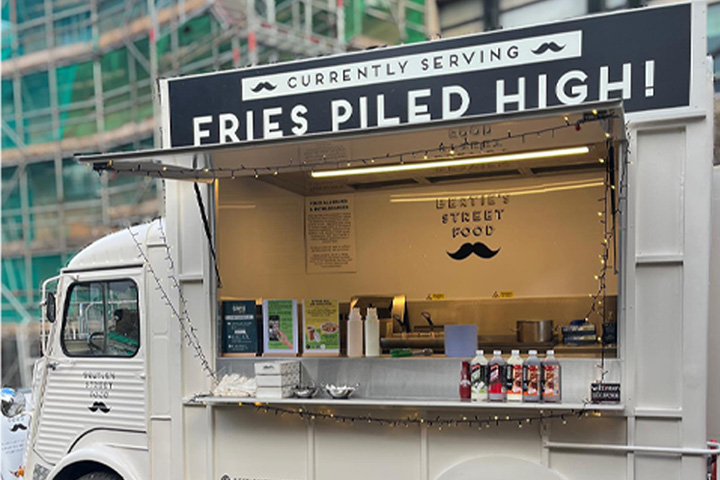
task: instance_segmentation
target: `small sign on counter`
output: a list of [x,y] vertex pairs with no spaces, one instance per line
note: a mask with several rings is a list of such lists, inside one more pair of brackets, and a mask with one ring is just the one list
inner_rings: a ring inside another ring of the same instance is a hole
[[291,356],[297,355],[298,351],[297,331],[298,327],[298,321],[297,300],[278,300],[263,300],[263,331],[264,345],[263,354],[280,356],[284,355]]
[[256,300],[226,300],[221,302],[221,356],[254,356],[260,352],[260,328],[258,319],[256,315]]
[[336,300],[322,299],[307,299],[303,301],[303,355],[310,356],[339,356],[340,342],[339,317],[339,302]]
[[620,403],[621,399],[621,385],[618,383],[593,383],[591,386],[591,403]]

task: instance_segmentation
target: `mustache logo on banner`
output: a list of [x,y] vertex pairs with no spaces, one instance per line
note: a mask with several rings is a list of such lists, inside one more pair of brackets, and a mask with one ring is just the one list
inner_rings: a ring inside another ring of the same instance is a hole
[[564,49],[565,45],[560,46],[556,43],[551,41],[552,42],[548,42],[541,44],[536,50],[531,50],[533,54],[540,55],[550,50],[557,53]]
[[99,410],[104,413],[108,413],[110,410],[110,408],[106,406],[103,402],[94,402],[92,406],[88,407],[89,410],[94,413],[98,411]]
[[11,432],[15,432],[19,430],[27,430],[28,428],[28,427],[21,423],[16,423],[18,424],[14,424],[11,428]]
[[259,93],[260,91],[265,90],[272,91],[276,89],[276,86],[268,82],[259,82],[255,87],[251,88],[251,91],[255,93]]
[[454,253],[446,252],[449,256],[455,260],[463,260],[473,254],[484,259],[489,259],[494,257],[500,250],[500,248],[493,251],[488,246],[481,242],[473,243],[465,243]]

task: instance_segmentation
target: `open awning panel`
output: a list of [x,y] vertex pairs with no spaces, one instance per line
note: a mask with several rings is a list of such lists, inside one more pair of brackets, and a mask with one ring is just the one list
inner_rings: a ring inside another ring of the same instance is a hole
[[[97,170],[169,179],[208,182],[221,178],[252,176],[280,183],[302,194],[306,190],[316,191],[319,183],[334,191],[341,191],[359,182],[342,176],[325,179],[312,178],[312,173],[354,168],[359,169],[398,165],[421,165],[432,161],[437,167],[405,172],[385,172],[363,176],[361,183],[381,185],[385,182],[395,183],[412,178],[431,183],[437,178],[482,176],[507,169],[507,162],[501,159],[510,154],[553,151],[575,147],[587,147],[584,153],[562,157],[548,156],[512,162],[512,170],[551,168],[558,165],[570,166],[597,165],[598,158],[606,155],[608,142],[613,143],[625,140],[622,104],[616,101],[568,108],[557,108],[489,117],[397,127],[390,129],[358,131],[232,144],[210,145],[96,155],[77,155],[78,160]],[[451,166],[444,161],[470,159],[494,159],[499,157],[499,161]]]

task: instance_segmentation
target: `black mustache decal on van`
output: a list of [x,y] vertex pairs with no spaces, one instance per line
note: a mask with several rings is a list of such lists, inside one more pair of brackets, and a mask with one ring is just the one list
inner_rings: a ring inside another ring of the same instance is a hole
[[448,256],[456,260],[462,260],[473,254],[481,258],[488,259],[493,258],[500,250],[500,248],[494,251],[489,248],[488,246],[481,242],[477,242],[475,243],[465,243],[454,253],[447,252]]
[[251,91],[255,93],[259,93],[260,91],[265,90],[272,91],[276,89],[276,86],[268,82],[261,82],[251,89]]
[[552,41],[541,44],[537,49],[531,50],[535,55],[540,55],[544,53],[549,50],[551,50],[556,53],[559,52],[565,48],[565,45],[561,46]]
[[28,427],[21,423],[16,423],[18,424],[14,424],[11,428],[11,432],[15,432],[18,430],[27,430],[28,428]]
[[104,413],[108,413],[110,410],[110,408],[106,406],[103,402],[94,402],[92,406],[88,407],[89,410],[94,413],[98,411],[99,410]]

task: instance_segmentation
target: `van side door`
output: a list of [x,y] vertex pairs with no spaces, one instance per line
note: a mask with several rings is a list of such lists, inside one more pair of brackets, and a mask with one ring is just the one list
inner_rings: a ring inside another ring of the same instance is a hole
[[100,432],[138,433],[143,444],[134,447],[147,447],[145,364],[146,354],[144,344],[142,309],[144,298],[141,270],[135,269],[109,272],[90,272],[78,274],[63,296],[64,301],[58,320],[60,329],[51,348],[46,384],[41,409],[35,451],[43,461],[54,466],[86,436]]

